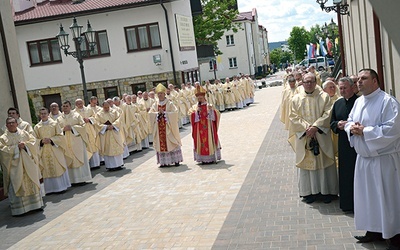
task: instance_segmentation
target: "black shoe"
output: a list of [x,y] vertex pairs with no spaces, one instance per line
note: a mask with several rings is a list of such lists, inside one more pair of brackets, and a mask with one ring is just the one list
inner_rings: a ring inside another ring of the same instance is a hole
[[173,165],[176,167],[180,166],[180,163],[178,162]]
[[313,195],[307,195],[309,196],[305,196],[303,197],[303,201],[307,203],[308,204],[310,204],[316,201],[316,197]]
[[323,201],[326,205],[327,204],[331,203],[332,199],[330,195],[323,195]]
[[383,241],[382,235],[379,233],[368,232],[363,236],[354,236],[354,238],[358,240],[357,243],[365,243],[377,241]]
[[95,170],[100,169],[100,166],[94,166],[96,167],[91,167],[90,170]]

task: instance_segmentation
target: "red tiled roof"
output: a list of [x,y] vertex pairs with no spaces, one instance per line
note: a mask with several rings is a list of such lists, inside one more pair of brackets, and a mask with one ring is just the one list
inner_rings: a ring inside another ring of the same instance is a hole
[[239,13],[236,19],[235,20],[235,21],[239,21],[248,20],[253,21],[255,20],[255,16],[257,16],[257,12],[256,8],[253,8],[252,11],[244,12]]
[[86,13],[90,11],[101,10],[108,9],[116,7],[121,7],[131,5],[145,5],[146,3],[151,4],[149,3],[160,2],[153,0],[86,0],[81,3],[72,4],[72,0],[60,0],[56,1],[47,1],[41,4],[38,4],[37,7],[33,8],[14,14],[14,22],[22,22],[32,20],[54,17],[71,14]]
[[252,21],[253,19],[252,11],[247,11],[249,12],[243,12],[239,13],[236,19],[236,21],[239,21],[248,20]]

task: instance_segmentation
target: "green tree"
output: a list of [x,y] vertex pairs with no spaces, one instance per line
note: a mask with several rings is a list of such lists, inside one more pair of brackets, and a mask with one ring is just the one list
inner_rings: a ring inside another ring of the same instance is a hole
[[275,48],[277,49],[273,49],[270,53],[270,59],[271,63],[276,64],[274,65],[278,65],[281,62],[283,54],[282,50],[279,48]]
[[213,0],[201,0],[202,6],[203,14],[194,17],[193,20],[194,30],[196,42],[199,45],[213,45],[215,50],[216,54],[220,54],[220,51],[218,50],[217,43],[222,37],[225,31],[229,30],[233,30],[234,33],[236,33],[240,27],[240,23],[235,22],[233,21],[237,18],[238,12],[236,8],[233,7],[237,5],[236,0],[221,0],[217,1]]
[[321,38],[325,38],[326,36],[322,30],[322,26],[321,26],[317,24],[316,25],[311,27],[310,30],[309,35],[310,33],[310,41],[311,43],[315,43],[319,42],[320,37]]
[[303,27],[299,27],[295,26],[290,33],[290,37],[288,38],[288,42],[290,50],[294,53],[295,60],[300,61],[304,59],[304,55],[306,48],[306,43],[307,45],[310,41],[310,33]]

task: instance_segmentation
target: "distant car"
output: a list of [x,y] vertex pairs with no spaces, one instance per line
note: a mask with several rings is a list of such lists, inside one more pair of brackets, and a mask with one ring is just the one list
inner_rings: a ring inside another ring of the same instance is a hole
[[315,58],[305,59],[295,66],[304,66],[308,67],[312,65],[318,70],[320,71],[324,70],[328,66],[327,59],[324,57],[319,57]]
[[334,66],[335,64],[335,62],[333,58],[327,58],[328,66]]

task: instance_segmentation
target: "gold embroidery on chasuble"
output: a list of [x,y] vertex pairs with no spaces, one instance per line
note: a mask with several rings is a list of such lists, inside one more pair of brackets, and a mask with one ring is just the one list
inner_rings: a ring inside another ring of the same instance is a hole
[[[158,121],[159,135],[160,147],[160,151],[163,152],[168,152],[167,143],[166,126],[166,122],[164,117],[160,117]],[[158,109],[162,109],[165,113],[166,109],[166,105],[158,105]]]

